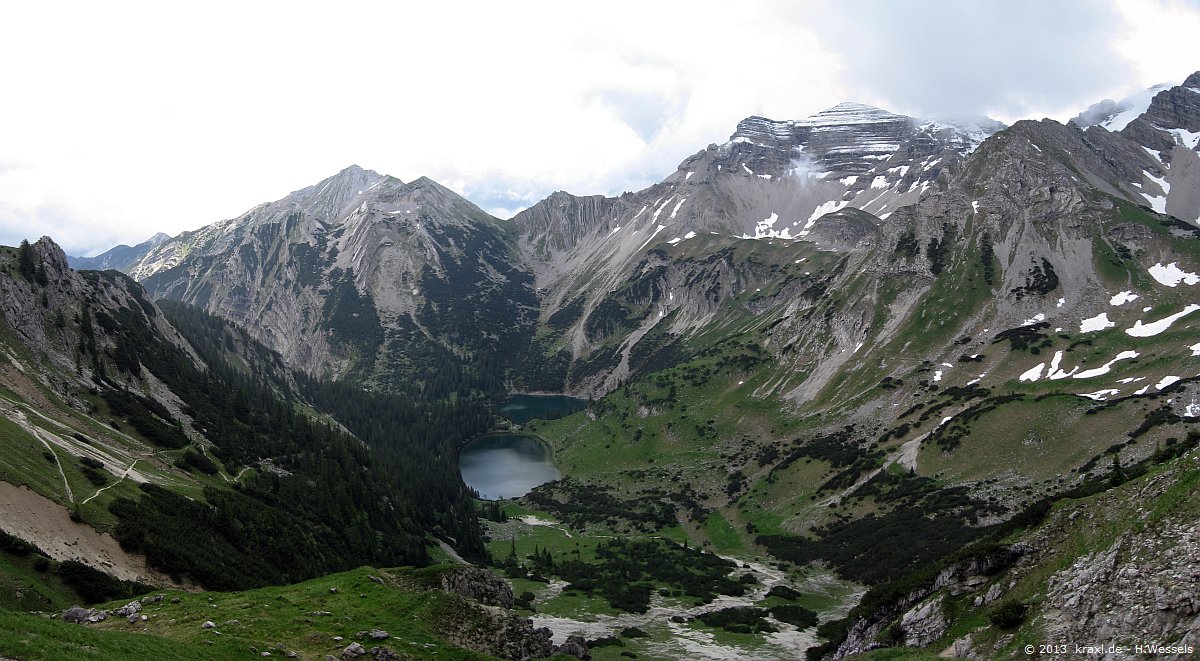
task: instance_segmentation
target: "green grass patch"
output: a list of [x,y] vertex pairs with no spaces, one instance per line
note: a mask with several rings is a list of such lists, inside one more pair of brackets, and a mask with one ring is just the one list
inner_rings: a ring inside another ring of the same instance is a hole
[[18,485],[26,485],[36,492],[56,502],[65,506],[70,504],[57,464],[53,457],[60,456],[66,469],[72,458],[54,451],[57,447],[51,444],[51,450],[18,425],[6,418],[0,418],[0,447],[4,448],[0,455],[0,479]]
[[704,521],[703,532],[718,553],[729,554],[744,552],[745,548],[741,536],[720,512],[714,512]]
[[106,630],[76,625],[36,615],[0,610],[0,653],[17,658],[50,661],[75,661],[81,659],[104,661],[115,659],[164,659],[168,658],[219,659],[245,658],[248,650],[236,640],[216,640],[209,646],[192,645],[188,642],[144,633]]
[[[471,660],[491,658],[447,643],[445,636],[450,632],[474,629],[486,637],[487,617],[480,607],[467,605],[463,598],[429,588],[444,567],[422,569],[379,570],[362,568],[293,585],[224,593],[216,592],[198,593],[164,592],[165,599],[145,605],[143,612],[150,620],[130,624],[122,618],[111,618],[100,624],[86,627],[71,625],[84,636],[80,644],[97,644],[98,636],[115,636],[109,640],[147,642],[144,647],[132,646],[103,658],[245,658],[248,653],[269,651],[276,655],[292,650],[309,659],[329,654],[336,656],[353,640],[367,647],[383,644],[402,654],[407,653],[422,658]],[[374,629],[386,630],[391,636],[380,644],[357,636],[357,632]],[[0,645],[0,653],[19,654],[19,648]],[[211,630],[201,627],[206,620],[218,625]],[[370,579],[370,575],[382,577],[384,585]],[[44,658],[72,658],[65,655]]]

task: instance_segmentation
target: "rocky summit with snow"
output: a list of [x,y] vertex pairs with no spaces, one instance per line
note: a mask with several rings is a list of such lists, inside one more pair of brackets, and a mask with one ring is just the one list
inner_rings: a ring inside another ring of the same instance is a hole
[[[697,150],[659,183],[614,197],[557,192],[504,221],[428,178],[405,182],[355,166],[227,221],[72,263],[74,272],[49,238],[0,254],[5,356],[0,406],[14,440],[0,472],[11,502],[43,508],[4,528],[67,555],[63,527],[38,532],[41,517],[111,532],[120,543],[121,578],[229,591],[313,579],[303,596],[229,596],[247,604],[302,599],[302,627],[272,649],[397,659],[374,619],[354,615],[381,590],[402,591],[416,623],[396,650],[427,659],[441,643],[488,658],[604,654],[620,649],[644,658],[841,658],[887,647],[960,658],[1009,658],[1054,638],[1187,649],[1199,642],[1195,585],[1200,372],[1200,71],[1182,82],[1087,108],[1071,121],[933,121],[848,102],[799,120],[744,119],[725,142]],[[478,504],[454,468],[473,438],[494,430],[537,436],[561,476],[510,502]],[[154,631],[220,626],[261,651],[257,614],[231,620],[174,609]],[[324,575],[365,565],[426,564],[437,558],[495,567],[460,580],[427,570]],[[553,393],[574,403],[531,421],[498,406],[512,394]],[[140,627],[139,612],[92,622],[104,609],[70,609],[72,627]],[[0,576],[34,576],[33,569],[4,555]],[[110,600],[138,596],[120,582],[95,588]],[[114,551],[81,558],[101,572]]]

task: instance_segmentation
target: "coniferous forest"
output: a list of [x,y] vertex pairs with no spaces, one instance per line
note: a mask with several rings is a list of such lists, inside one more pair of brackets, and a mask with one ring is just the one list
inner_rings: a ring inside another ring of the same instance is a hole
[[[179,349],[154,337],[145,317],[132,311],[113,327],[130,341],[117,344],[138,347],[130,357],[160,376],[187,402],[194,426],[214,443],[183,464],[200,466],[209,452],[233,475],[246,466],[255,467],[230,489],[205,488],[203,503],[148,484],[143,498],[115,500],[110,509],[120,519],[115,535],[125,548],[143,552],[153,566],[170,574],[187,577],[209,589],[234,589],[299,580],[368,563],[379,566],[428,563],[427,547],[435,537],[450,538],[464,555],[480,558],[486,553],[470,495],[457,476],[456,449],[465,439],[486,429],[491,421],[487,399],[470,395],[434,402],[415,400],[393,394],[365,393],[355,387],[288,373],[279,358],[221,320],[189,306],[163,301],[162,311],[199,354],[208,369],[199,371]],[[139,429],[156,430],[148,439],[168,447],[182,447],[189,441],[147,407],[153,402],[116,388],[105,398]],[[242,347],[237,367],[231,359],[233,347]],[[306,402],[308,411],[300,411],[295,401]],[[322,420],[335,419],[345,430]],[[109,271],[99,277],[124,277]]]

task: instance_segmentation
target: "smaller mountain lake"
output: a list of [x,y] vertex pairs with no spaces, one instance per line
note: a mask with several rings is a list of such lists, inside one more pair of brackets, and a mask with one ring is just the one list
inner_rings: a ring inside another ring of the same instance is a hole
[[561,474],[553,462],[550,449],[537,437],[520,434],[490,434],[471,441],[461,450],[459,464],[463,481],[478,492],[481,498],[491,500],[523,496],[536,486],[561,478]]
[[588,400],[558,394],[550,395],[514,394],[499,409],[500,414],[517,424],[524,424],[533,419],[555,419],[564,417],[587,407]]

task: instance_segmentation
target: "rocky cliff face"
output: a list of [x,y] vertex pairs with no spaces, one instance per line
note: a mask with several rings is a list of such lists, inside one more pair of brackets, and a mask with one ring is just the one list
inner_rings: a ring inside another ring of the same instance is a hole
[[[178,349],[185,352],[198,364],[202,364],[189,345],[166,320],[137,284],[121,274],[79,273],[71,269],[61,248],[47,236],[30,245],[30,251],[36,271],[32,281],[20,277],[0,278],[0,310],[4,322],[15,334],[20,346],[30,349],[39,361],[46,361],[55,369],[78,375],[84,385],[98,384],[97,366],[108,364],[107,358],[117,349],[118,337],[112,319],[132,315]],[[25,372],[35,378],[50,379],[50,370],[29,368]],[[64,395],[70,395],[66,383],[48,379],[47,384]],[[81,347],[88,347],[96,358],[92,361],[81,355]]]
[[[1128,535],[1121,535],[1105,547],[1077,558],[1067,567],[1053,574],[1046,583],[1045,598],[1030,619],[1040,623],[1047,636],[1065,640],[1097,640],[1175,646],[1200,645],[1200,563],[1200,517],[1193,507],[1169,501],[1189,490],[1200,466],[1196,456],[1190,456],[1179,466],[1134,486],[1104,503],[1108,508],[1125,507],[1137,522]],[[1073,523],[1101,537],[1107,532],[1103,513],[1075,510]],[[1044,564],[1052,557],[1069,558],[1045,529],[1039,537],[1042,553],[1038,560]]]
[[1153,96],[1145,110],[1119,131],[1122,136],[1145,151],[1153,160],[1128,180],[1138,188],[1139,201],[1150,206],[1160,213],[1166,213],[1191,223],[1200,223],[1200,156],[1197,152],[1200,148],[1200,71],[1188,77],[1182,85],[1160,90]]

